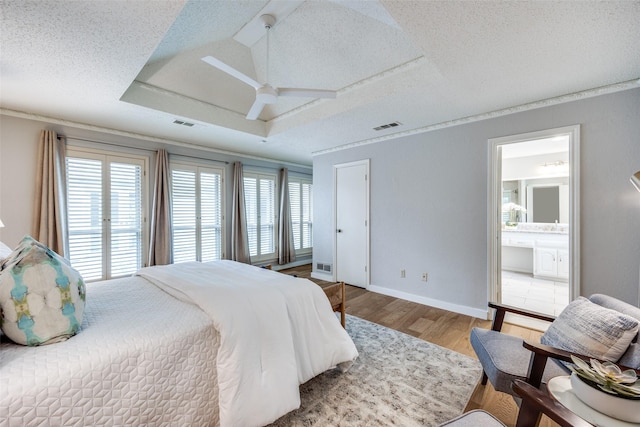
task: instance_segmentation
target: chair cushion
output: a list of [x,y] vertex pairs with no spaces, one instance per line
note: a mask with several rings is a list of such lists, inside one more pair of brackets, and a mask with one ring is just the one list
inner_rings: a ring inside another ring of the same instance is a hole
[[439,426],[462,427],[504,427],[505,425],[492,415],[482,410],[472,410],[442,424]]
[[583,297],[578,297],[565,308],[542,336],[541,340],[543,344],[595,358],[615,362],[619,360],[626,351],[638,332],[640,321],[626,314],[598,305]]
[[[610,296],[601,294],[594,294],[589,297],[590,301],[603,307],[608,308],[632,317],[640,321],[640,308]],[[636,335],[636,342],[638,337]]]
[[[491,383],[496,390],[516,396],[511,389],[511,383],[516,378],[526,381],[532,352],[523,347],[523,339],[495,331],[478,328],[473,328],[470,337],[470,341]],[[546,383],[551,378],[561,375],[566,375],[570,372],[552,359],[547,361],[542,381]]]
[[[604,307],[612,309],[640,320],[640,308],[619,300],[611,296],[600,294],[592,294],[589,299],[593,302]],[[640,332],[634,339],[632,344],[618,361],[622,365],[640,370],[640,344],[638,340]]]
[[623,355],[618,361],[618,363],[624,366],[640,370],[640,343],[635,342],[631,344],[627,350]]

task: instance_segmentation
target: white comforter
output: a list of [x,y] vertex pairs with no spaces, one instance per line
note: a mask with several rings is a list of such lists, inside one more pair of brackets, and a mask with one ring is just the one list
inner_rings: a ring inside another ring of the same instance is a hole
[[358,355],[354,344],[337,320],[326,297],[320,287],[309,281],[231,261],[219,261],[212,263],[183,263],[170,266],[145,268],[136,273],[177,298],[197,305],[211,317],[220,335],[220,346],[217,359],[219,394],[219,417],[221,426],[252,426],[268,424],[300,405],[299,385],[328,369],[343,363],[350,364]]

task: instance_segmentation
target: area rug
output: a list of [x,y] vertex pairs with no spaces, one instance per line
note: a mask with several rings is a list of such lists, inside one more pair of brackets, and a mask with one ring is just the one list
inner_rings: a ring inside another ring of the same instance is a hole
[[277,420],[272,426],[368,426],[435,426],[462,413],[481,375],[482,370],[477,360],[414,337],[347,314],[347,330],[358,348],[359,356],[353,366],[345,373],[335,370],[327,371],[301,386],[301,407]]

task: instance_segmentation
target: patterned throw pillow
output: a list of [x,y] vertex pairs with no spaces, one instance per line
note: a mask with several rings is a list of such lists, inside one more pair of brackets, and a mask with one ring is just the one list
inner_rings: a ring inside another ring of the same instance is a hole
[[18,344],[33,346],[63,341],[76,334],[82,321],[86,295],[85,286],[80,274],[69,265],[68,261],[37,241],[27,235],[5,262],[0,273],[0,326],[5,335]]
[[638,332],[639,326],[639,321],[631,316],[595,304],[583,297],[579,297],[567,306],[550,326],[541,338],[541,343],[547,345],[594,358],[616,362],[625,352]]

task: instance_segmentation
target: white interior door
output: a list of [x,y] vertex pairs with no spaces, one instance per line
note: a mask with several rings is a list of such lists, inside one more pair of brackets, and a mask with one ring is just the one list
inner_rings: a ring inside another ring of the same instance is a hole
[[336,280],[364,288],[368,285],[369,239],[368,227],[369,219],[369,196],[368,175],[369,161],[365,161],[339,165],[335,165],[335,253]]

